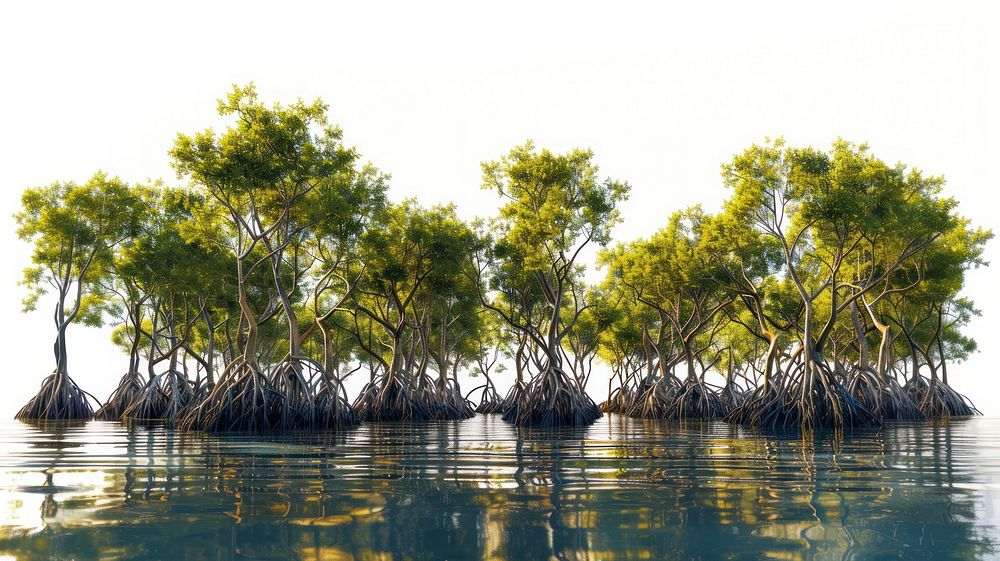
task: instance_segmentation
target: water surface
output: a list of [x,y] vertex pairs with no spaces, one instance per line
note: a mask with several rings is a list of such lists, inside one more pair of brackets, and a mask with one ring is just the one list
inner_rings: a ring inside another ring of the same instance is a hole
[[491,415],[468,420],[421,425],[369,424],[341,433],[301,433],[278,436],[214,435],[95,422],[77,426],[0,423],[0,559],[51,560],[521,560],[814,559],[986,559],[1000,557],[1000,419],[983,418],[888,426],[876,431],[814,435],[761,435],[718,422],[677,424],[608,416],[586,430],[518,431]]

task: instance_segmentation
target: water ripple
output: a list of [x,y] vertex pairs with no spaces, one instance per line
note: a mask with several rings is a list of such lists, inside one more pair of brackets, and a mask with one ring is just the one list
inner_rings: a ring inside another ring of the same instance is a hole
[[110,423],[28,425],[0,423],[0,554],[20,559],[518,559],[982,559],[995,557],[1000,515],[1000,419],[984,418],[886,426],[882,429],[810,435],[757,433],[717,422],[685,424],[607,417],[588,429],[517,430],[491,415],[463,421],[422,424],[369,424],[339,434],[308,432],[264,436],[245,434],[213,435]]

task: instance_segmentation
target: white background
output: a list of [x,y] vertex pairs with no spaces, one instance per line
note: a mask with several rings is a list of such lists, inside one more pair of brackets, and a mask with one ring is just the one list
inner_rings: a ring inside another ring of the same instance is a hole
[[[21,2],[0,8],[0,291],[0,342],[3,359],[0,419],[11,416],[52,369],[50,299],[32,314],[19,312],[24,289],[16,285],[30,252],[15,236],[13,220],[22,188],[62,180],[84,181],[98,168],[132,182],[161,177],[177,183],[166,153],[178,131],[192,132],[219,124],[215,101],[235,83],[255,82],[264,100],[325,99],[334,119],[368,160],[393,175],[391,197],[417,196],[425,204],[454,201],[465,218],[491,214],[497,199],[480,189],[480,161],[495,159],[526,138],[558,151],[578,146],[592,148],[604,174],[631,182],[633,190],[615,234],[619,241],[645,235],[664,224],[670,212],[699,202],[714,211],[726,195],[719,176],[720,165],[740,150],[769,136],[784,136],[790,144],[826,147],[837,137],[869,142],[875,154],[891,162],[902,161],[948,179],[947,192],[961,200],[960,211],[982,226],[999,230],[997,180],[1000,133],[1000,9],[988,3],[840,2],[824,7],[797,2],[683,3],[671,8],[635,3],[507,2],[488,3],[233,3],[163,2],[157,9],[137,2]],[[950,370],[951,381],[989,415],[999,413],[997,372],[998,268],[971,272],[966,290],[984,312],[969,329],[983,348],[973,359]],[[107,329],[70,328],[70,372],[83,387],[104,399],[125,369],[126,357],[110,345]],[[594,380],[592,396],[602,400],[604,381]],[[999,242],[991,243],[986,257],[995,258]]]

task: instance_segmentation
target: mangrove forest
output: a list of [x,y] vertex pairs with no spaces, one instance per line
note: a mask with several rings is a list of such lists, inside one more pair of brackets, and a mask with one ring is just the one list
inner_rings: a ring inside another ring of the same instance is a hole
[[[698,206],[665,213],[658,229],[642,240],[618,241],[611,235],[631,188],[625,180],[602,177],[589,149],[555,153],[526,142],[482,165],[482,193],[498,201],[495,216],[472,221],[462,219],[453,205],[425,206],[415,199],[389,200],[389,177],[347,144],[323,101],[265,104],[251,85],[235,88],[220,102],[217,128],[178,134],[169,153],[179,183],[131,184],[100,171],[83,183],[61,182],[25,190],[16,220],[20,239],[32,245],[32,265],[25,270],[26,310],[54,299],[54,368],[17,419],[168,420],[183,429],[256,432],[350,427],[362,422],[451,420],[492,413],[517,426],[588,426],[605,412],[650,419],[716,419],[760,429],[876,426],[885,421],[978,414],[973,404],[949,384],[949,367],[977,350],[964,328],[979,312],[962,291],[966,270],[984,265],[984,246],[993,235],[957,213],[957,201],[943,194],[944,178],[878,159],[866,145],[836,139],[828,149],[792,146],[773,138],[739,152],[721,167],[728,198],[714,213]],[[74,324],[110,327],[110,341],[128,355],[128,370],[105,373],[119,382],[110,396],[93,396],[72,379],[66,341]],[[586,391],[594,370],[611,372],[608,384],[598,402]],[[363,379],[360,393],[348,395],[347,378]]]

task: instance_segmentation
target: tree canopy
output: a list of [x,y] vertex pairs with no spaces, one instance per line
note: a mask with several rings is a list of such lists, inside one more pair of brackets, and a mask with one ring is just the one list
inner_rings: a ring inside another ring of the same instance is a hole
[[[867,145],[838,140],[825,150],[770,140],[734,155],[721,172],[730,197],[714,212],[698,206],[670,213],[646,238],[611,243],[629,183],[601,176],[592,152],[583,148],[556,153],[527,142],[482,165],[482,188],[496,194],[499,209],[494,217],[465,221],[454,205],[426,206],[414,199],[389,200],[389,176],[361,159],[320,100],[267,105],[252,86],[235,87],[218,105],[222,128],[177,136],[169,155],[184,185],[131,185],[100,172],[84,183],[61,182],[24,191],[17,235],[33,246],[32,265],[25,270],[26,308],[31,310],[47,290],[55,294],[56,370],[19,416],[27,418],[86,418],[93,401],[68,377],[65,337],[70,323],[113,324],[112,340],[129,354],[129,367],[98,417],[176,419],[186,429],[265,430],[350,426],[360,421],[458,419],[480,412],[497,413],[516,425],[587,425],[606,411],[651,418],[718,417],[756,427],[868,426],[885,420],[973,414],[974,406],[948,384],[948,366],[978,349],[965,328],[980,312],[962,290],[967,270],[984,265],[984,247],[993,233],[973,226],[944,192],[945,179],[876,158]],[[611,369],[608,397],[599,407],[586,392],[597,362]],[[351,401],[343,381],[361,371],[368,376],[361,394]],[[482,377],[477,403],[460,387],[463,374]],[[587,265],[596,248],[603,281],[588,284]],[[499,372],[511,372],[514,383],[506,393],[497,386]]]

